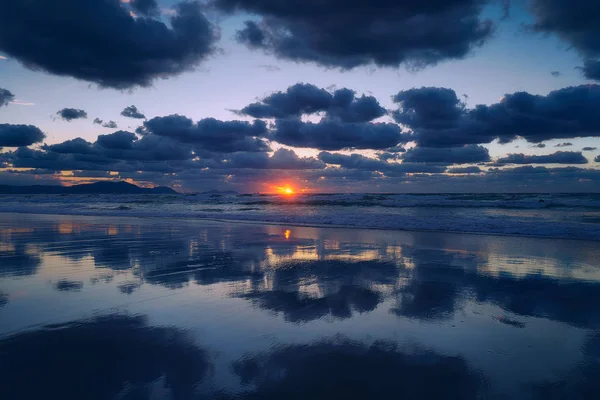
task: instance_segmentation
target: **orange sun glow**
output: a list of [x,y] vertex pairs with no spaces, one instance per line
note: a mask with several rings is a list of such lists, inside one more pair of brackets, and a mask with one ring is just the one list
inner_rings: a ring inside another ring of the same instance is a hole
[[276,192],[283,195],[290,196],[295,194],[295,190],[290,186],[288,185],[284,185],[286,186],[275,186],[274,189],[276,189]]

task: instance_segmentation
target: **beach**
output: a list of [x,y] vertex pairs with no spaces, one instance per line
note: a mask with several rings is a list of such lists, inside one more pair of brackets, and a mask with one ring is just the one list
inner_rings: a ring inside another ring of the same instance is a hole
[[598,380],[600,345],[600,247],[596,241],[533,237],[321,227],[184,219],[1,213],[0,226],[0,398],[147,398],[158,399],[225,398],[513,398],[593,398],[600,388]]

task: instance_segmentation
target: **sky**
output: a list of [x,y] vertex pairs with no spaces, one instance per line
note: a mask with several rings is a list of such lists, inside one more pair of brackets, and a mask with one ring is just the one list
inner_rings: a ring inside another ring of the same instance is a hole
[[300,192],[600,192],[600,3],[592,0],[293,0],[210,0],[206,1],[138,0],[0,1],[0,184],[70,184],[122,179],[144,186],[169,186],[181,191],[235,190],[241,192],[270,192],[289,186]]

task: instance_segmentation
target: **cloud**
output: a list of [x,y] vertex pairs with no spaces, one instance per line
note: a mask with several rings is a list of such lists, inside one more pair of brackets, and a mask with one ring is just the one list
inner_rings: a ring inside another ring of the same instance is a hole
[[13,147],[28,146],[43,141],[45,134],[37,127],[30,125],[22,125],[0,124],[0,147]]
[[409,162],[403,163],[391,163],[367,157],[360,154],[353,154],[347,155],[335,153],[321,152],[318,156],[319,159],[327,164],[336,165],[346,169],[353,169],[365,171],[376,171],[383,172],[392,176],[399,176],[408,173],[440,173],[444,172],[446,168],[442,166],[428,165],[420,163],[414,164]]
[[275,127],[270,138],[280,143],[291,146],[327,150],[358,149],[384,149],[395,146],[404,139],[397,125],[389,123],[345,123],[333,120],[323,120],[319,123],[305,122],[293,119],[287,120],[276,120]]
[[586,60],[583,67],[581,68],[584,73],[585,76],[589,79],[600,81],[600,60]]
[[593,151],[597,150],[597,147],[584,147],[583,146],[582,151]]
[[46,169],[50,171],[72,170],[95,171],[149,171],[172,172],[181,168],[183,162],[189,161],[194,157],[190,146],[165,137],[161,137],[154,135],[147,135],[139,139],[131,132],[119,131],[108,135],[100,135],[95,143],[91,143],[81,138],[77,138],[56,144],[42,146],[41,150],[35,150],[24,147],[20,147],[14,151],[2,155],[14,168],[29,168]]
[[451,168],[446,172],[453,174],[474,174],[483,172],[479,167],[475,166],[470,166],[468,167],[461,167]]
[[[547,145],[543,143],[540,143],[536,144],[530,147],[541,148],[545,148],[546,146]],[[560,146],[556,146],[554,147],[558,147]]]
[[80,109],[70,108],[66,108],[59,110],[56,114],[62,119],[70,122],[71,120],[88,118],[87,117],[87,115],[86,111]]
[[95,118],[93,121],[93,124],[97,124],[99,125],[103,124],[103,120],[99,118]]
[[485,0],[455,0],[451,1],[431,0],[416,2],[409,0],[395,0],[355,1],[329,0],[307,3],[301,0],[293,0],[283,3],[278,0],[214,0],[213,4],[220,10],[227,13],[242,12],[258,16],[260,21],[249,20],[237,34],[237,40],[252,49],[258,49],[282,59],[299,62],[311,62],[327,67],[347,69],[368,65],[417,68],[433,65],[445,60],[462,59],[490,38],[494,30],[493,22],[481,16]]
[[0,107],[5,106],[6,106],[14,100],[15,96],[15,95],[8,90],[3,88],[0,88]]
[[600,155],[596,157],[594,159],[595,162],[600,162]]
[[279,72],[282,70],[279,66],[267,64],[261,64],[263,65],[258,65],[258,67],[263,69],[268,72]]
[[467,145],[462,147],[446,148],[436,148],[416,147],[408,150],[400,157],[406,162],[420,162],[433,163],[456,164],[477,163],[490,161],[489,151],[485,147],[476,145]]
[[154,17],[160,15],[160,10],[156,0],[130,0],[129,3],[133,10],[137,13],[146,16],[152,16]]
[[569,147],[573,145],[571,142],[562,142],[564,143],[560,143],[554,146],[555,147]]
[[276,151],[269,160],[269,167],[272,169],[288,169],[292,170],[315,169],[321,169],[326,165],[321,161],[311,157],[300,157],[292,150],[285,149],[281,148]]
[[125,131],[118,131],[112,134],[104,135],[99,135],[96,143],[100,146],[106,149],[110,149],[129,150],[133,149],[133,143],[137,140],[137,136],[134,133]]
[[558,77],[562,74],[558,71],[551,71],[551,75],[554,77]]
[[114,129],[115,128],[117,128],[117,126],[116,122],[112,120],[102,124],[102,127]]
[[75,138],[61,143],[50,145],[46,145],[42,147],[44,150],[48,150],[52,152],[64,154],[93,154],[97,152],[93,148],[91,143],[81,138]]
[[369,122],[388,113],[373,96],[366,96],[356,97],[356,93],[350,89],[344,88],[330,92],[325,89],[319,88],[311,84],[299,83],[289,87],[285,92],[276,92],[266,97],[259,102],[253,103],[243,108],[239,113],[258,118],[295,118],[305,115],[325,112],[327,118],[339,120],[343,122]]
[[159,136],[168,137],[183,143],[191,144],[199,151],[203,150],[213,152],[231,153],[240,151],[261,152],[269,149],[267,145],[261,138],[267,134],[267,127],[265,122],[257,120],[251,123],[244,121],[222,121],[212,118],[206,118],[195,123],[187,117],[175,114],[170,116],[153,118],[144,122],[144,126],[141,132],[145,134],[149,133]]
[[506,157],[497,160],[497,164],[550,164],[554,163],[559,164],[587,164],[588,160],[583,156],[581,152],[575,152],[560,151],[547,155],[536,155],[514,154],[510,154]]
[[[171,77],[193,69],[201,62],[216,51],[215,43],[218,38],[216,30],[203,13],[199,2],[192,1],[179,3],[175,6],[176,14],[168,18],[170,26],[157,19],[147,18],[134,18],[130,16],[128,6],[116,0],[63,0],[60,8],[45,0],[32,0],[24,2],[0,2],[0,50],[18,60],[27,68],[44,71],[55,75],[72,77],[106,87],[121,89],[150,86],[155,79]],[[149,3],[136,1],[137,6]]]
[[600,80],[600,26],[597,19],[600,14],[600,4],[596,1],[579,1],[575,4],[569,0],[530,0],[529,5],[535,19],[530,28],[536,32],[555,34],[576,49],[584,59],[583,73],[589,79]]
[[130,118],[139,119],[146,119],[145,115],[140,112],[135,105],[131,105],[131,106],[126,107],[121,113],[122,116]]
[[496,140],[506,144],[520,136],[533,144],[552,139],[586,137],[595,137],[600,135],[600,120],[595,117],[600,111],[600,85],[582,85],[553,91],[545,96],[519,92],[505,95],[501,102],[490,105],[479,105],[469,110],[452,89],[427,87],[399,92],[393,99],[399,105],[399,109],[393,112],[394,119],[408,128],[415,134],[415,140],[420,146],[431,147],[448,147],[475,144],[489,143]]

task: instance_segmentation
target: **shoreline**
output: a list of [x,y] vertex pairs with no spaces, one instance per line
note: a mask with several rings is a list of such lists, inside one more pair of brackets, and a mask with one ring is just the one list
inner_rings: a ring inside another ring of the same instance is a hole
[[292,227],[344,229],[377,231],[388,232],[408,232],[464,235],[486,236],[507,237],[516,238],[521,237],[535,239],[564,240],[590,242],[600,242],[600,239],[557,236],[547,236],[528,234],[517,234],[494,232],[486,232],[432,229],[396,228],[374,227],[368,227],[348,225],[326,224],[319,224],[292,222],[257,220],[230,219],[224,218],[214,218],[198,216],[168,216],[146,215],[128,215],[81,213],[55,212],[42,212],[18,210],[12,211],[6,211],[0,210],[0,215],[5,214],[20,214],[33,215],[56,216],[88,217],[97,218],[101,217],[108,218],[120,218],[143,219],[151,218],[155,220],[161,219],[180,220],[188,222],[199,221],[256,225],[263,225],[286,226]]

